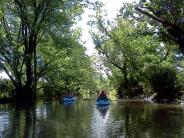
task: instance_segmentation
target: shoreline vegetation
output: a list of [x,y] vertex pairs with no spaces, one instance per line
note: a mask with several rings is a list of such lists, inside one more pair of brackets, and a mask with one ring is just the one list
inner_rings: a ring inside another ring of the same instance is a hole
[[[113,97],[112,94],[109,94],[109,99],[112,101],[116,101],[123,102],[124,100],[128,100],[133,101],[131,100],[139,101],[150,102],[164,104],[183,104],[184,102],[184,91],[180,91],[179,94],[180,92],[180,99],[176,99],[178,98],[171,100],[169,100],[165,98],[163,99],[159,99],[158,101],[157,97],[157,93],[154,93],[150,95],[140,94],[140,93],[136,96],[132,96],[131,94],[131,97],[126,96],[119,98],[118,97],[116,94],[113,94]],[[0,104],[3,104],[16,103],[15,101],[16,99],[12,97],[1,97],[0,100]],[[90,100],[92,100],[90,99],[98,96],[94,94],[90,96],[89,94],[87,97],[83,95],[83,96],[79,94],[74,96],[78,97],[80,99],[85,100],[83,101]],[[44,95],[36,97],[39,99],[46,99],[61,100],[61,99],[64,95],[59,97],[51,96],[42,96]]]

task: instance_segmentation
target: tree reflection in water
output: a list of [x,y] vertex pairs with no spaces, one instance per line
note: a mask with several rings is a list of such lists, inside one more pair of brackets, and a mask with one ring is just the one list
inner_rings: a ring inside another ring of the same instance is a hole
[[136,102],[131,102],[115,103],[108,106],[104,106],[100,107],[95,105],[93,101],[78,102],[74,104],[70,105],[65,105],[59,102],[54,101],[42,102],[37,103],[37,106],[29,107],[15,107],[4,105],[0,105],[0,137],[5,138],[36,138],[40,137],[51,138],[59,137],[92,138],[109,138],[114,137],[137,138],[182,138],[184,133],[184,107],[177,105],[162,105],[146,103],[138,101]]
[[[0,130],[0,137],[4,138],[20,138],[20,137],[24,138],[28,138],[35,137],[36,121],[36,119],[35,106],[30,106],[24,105],[20,107],[13,107],[15,108],[9,107],[11,106],[6,107],[7,113],[2,116],[0,115],[0,119],[2,126],[3,124],[3,129]],[[0,114],[2,113],[2,107],[1,109]]]

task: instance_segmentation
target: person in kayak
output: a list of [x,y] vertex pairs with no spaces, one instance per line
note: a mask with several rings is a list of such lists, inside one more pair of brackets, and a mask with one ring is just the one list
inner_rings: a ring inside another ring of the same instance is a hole
[[64,98],[73,98],[73,94],[70,92],[71,93],[66,93],[64,96]]
[[97,101],[102,100],[108,101],[108,99],[105,91],[103,89],[102,91],[97,98]]

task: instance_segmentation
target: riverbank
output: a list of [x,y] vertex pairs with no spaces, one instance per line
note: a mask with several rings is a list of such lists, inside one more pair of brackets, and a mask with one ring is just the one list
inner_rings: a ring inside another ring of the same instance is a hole
[[[142,101],[156,103],[177,104],[183,104],[184,102],[184,95],[181,96],[181,99],[176,99],[172,101],[168,101],[167,99],[163,99],[158,101],[155,100],[156,95],[157,96],[155,92],[154,94],[147,96],[149,95],[144,95],[144,94],[133,97],[124,96],[123,98],[118,98],[114,96],[108,97],[111,99],[109,100],[115,101],[117,101],[115,100],[122,102],[120,101],[128,100],[135,101],[133,100],[138,101]],[[2,97],[4,98],[0,98],[0,104],[3,104],[10,103],[14,102],[14,99],[9,97]],[[37,100],[49,99],[56,100],[60,100],[60,98],[56,97],[58,98],[54,97],[38,97]],[[87,101],[92,99],[95,97],[81,98],[79,95],[78,99],[84,99],[82,100]]]

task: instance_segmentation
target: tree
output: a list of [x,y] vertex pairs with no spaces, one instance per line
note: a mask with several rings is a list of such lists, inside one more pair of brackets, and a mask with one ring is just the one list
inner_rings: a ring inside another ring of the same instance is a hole
[[[47,62],[48,57],[53,58],[54,58],[51,63],[45,68],[47,68],[44,76],[40,77],[46,82],[46,87],[50,87],[59,91],[59,94],[68,93],[68,92],[72,92],[74,93],[79,91],[80,90],[94,90],[96,89],[96,85],[95,81],[96,73],[93,67],[92,66],[92,62],[89,56],[86,55],[85,52],[86,49],[80,44],[76,41],[73,41],[72,45],[70,47],[66,48],[58,48],[50,46],[49,50],[44,48],[40,50],[44,53],[44,62]],[[52,56],[55,55],[54,57]]]
[[[80,14],[84,5],[82,0],[75,0],[77,1],[69,0],[65,1],[59,0],[50,1],[50,0],[2,0],[0,3],[1,6],[0,15],[0,66],[6,73],[9,77],[13,83],[15,88],[15,96],[17,101],[22,100],[28,101],[32,101],[35,97],[36,90],[38,78],[38,74],[40,74],[37,69],[38,62],[37,53],[37,48],[41,43],[45,39],[49,37],[54,41],[61,42],[65,36],[69,36],[69,29],[74,22],[75,17]],[[61,43],[61,47],[65,44]]]
[[152,0],[148,1],[144,0],[141,0],[140,3],[135,6],[135,9],[139,12],[149,17],[150,17],[149,23],[152,25],[157,26],[158,30],[158,32],[156,32],[159,36],[167,38],[167,40],[168,42],[170,38],[172,40],[177,44],[178,44],[181,51],[184,52],[184,36],[183,19],[183,15],[184,1],[182,0]]
[[[152,39],[152,37],[148,36],[143,37],[137,34],[136,32],[141,26],[142,28],[141,24],[140,24],[136,26],[134,22],[130,20],[126,20],[121,18],[117,18],[115,24],[112,25],[114,26],[105,26],[104,22],[102,20],[98,20],[99,29],[99,33],[97,34],[93,34],[94,43],[95,43],[98,51],[103,55],[104,61],[104,65],[109,69],[112,74],[111,80],[114,80],[114,84],[116,87],[120,96],[121,95],[123,91],[124,95],[129,89],[129,88],[140,87],[140,83],[142,80],[142,72],[141,67],[144,66],[144,61],[145,57],[149,52],[149,54],[153,51],[155,55],[156,53],[156,49],[157,43],[159,46],[159,42]],[[145,47],[148,46],[152,47],[151,49]]]
[[158,62],[153,62],[144,66],[144,71],[146,78],[149,82],[151,85],[153,89],[157,94],[157,96],[153,99],[157,101],[161,101],[164,99],[168,99],[166,100],[171,101],[175,100],[176,96],[177,96],[176,85],[176,78],[177,80],[176,74],[176,70],[173,64],[168,62],[169,61],[162,61],[164,62],[156,63]]
[[[164,42],[158,39],[158,35],[154,35],[153,31],[157,29],[156,27],[152,26],[147,22],[147,18],[138,14],[140,13],[134,13],[133,6],[130,4],[124,6],[121,10],[121,14],[112,22],[106,21],[104,16],[102,16],[101,11],[98,11],[94,22],[96,21],[98,32],[92,33],[93,39],[97,49],[99,53],[103,59],[104,66],[108,68],[112,75],[108,75],[117,90],[120,97],[123,94],[129,95],[134,95],[133,93],[137,90],[138,94],[144,88],[146,94],[146,87],[153,83],[147,79],[152,75],[146,74],[144,68],[148,65],[155,65],[157,62],[157,66],[152,66],[154,70],[163,65],[163,63],[167,63],[169,65],[176,63],[174,44],[170,43],[170,41]],[[173,79],[165,78],[168,85],[172,83],[172,89],[175,89],[176,75],[171,72],[175,72],[177,68],[165,68],[163,67],[165,71],[175,75],[173,75]],[[164,79],[164,73],[160,70],[160,78],[156,79]],[[165,87],[165,84],[161,83],[161,87]],[[153,91],[157,89],[152,88]],[[149,72],[150,69],[146,70]],[[168,97],[170,95],[168,92]]]

